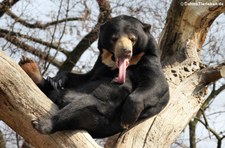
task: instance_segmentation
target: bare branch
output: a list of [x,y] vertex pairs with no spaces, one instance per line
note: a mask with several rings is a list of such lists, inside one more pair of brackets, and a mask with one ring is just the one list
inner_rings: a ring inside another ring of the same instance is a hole
[[44,45],[50,48],[56,49],[56,50],[61,52],[67,56],[69,55],[69,52],[65,49],[59,46],[59,44],[51,43],[44,41],[41,39],[35,38],[31,36],[19,33],[20,32],[9,31],[4,29],[0,29],[0,32],[4,33],[8,35],[17,37],[21,37],[25,39],[27,39],[34,42]]
[[205,114],[203,110],[202,113],[203,116],[204,122],[203,121],[199,119],[198,121],[204,125],[206,129],[216,137],[217,141],[217,148],[221,148],[222,142],[222,138],[223,140],[224,136],[221,136],[219,132],[218,134],[214,129],[209,126],[206,115]]
[[97,23],[91,31],[83,38],[73,50],[70,55],[70,57],[68,57],[66,61],[65,61],[60,69],[60,71],[71,71],[74,66],[77,62],[86,49],[98,38],[98,33],[100,25],[104,22],[109,18],[111,17],[110,15],[111,11],[109,2],[106,0],[97,0],[99,7],[100,12]]
[[[198,122],[199,121],[196,120],[189,122],[189,140],[190,148],[196,148],[196,126]],[[196,116],[198,116],[197,114]]]
[[6,148],[6,142],[5,142],[3,134],[1,130],[0,131],[0,147],[2,148]]
[[[49,48],[47,52],[47,56],[45,58],[44,69],[45,69],[42,73],[43,76],[44,74],[47,70],[50,64],[47,59],[49,59],[47,58],[51,55],[50,54],[51,49]],[[51,40],[51,44],[52,44],[55,37],[56,32],[57,28],[57,23],[56,25],[55,23],[54,28]],[[61,0],[59,9],[58,10],[57,20],[59,20],[59,18],[61,11],[63,0]],[[55,58],[57,54],[58,50],[54,55],[53,58]],[[65,26],[66,22],[65,21],[64,28],[66,27]],[[65,30],[64,30],[62,34],[63,37],[63,35]],[[59,45],[60,43],[61,38],[59,41]],[[67,16],[66,17],[67,19]]]
[[0,17],[2,17],[6,11],[6,10],[10,8],[20,0],[4,0],[4,1],[0,3]]
[[[216,91],[214,86],[213,89],[211,93],[207,98],[203,104],[202,104],[201,108],[198,112],[194,119],[194,120],[189,122],[189,138],[190,148],[196,148],[196,126],[197,124],[204,112],[208,107],[208,106],[213,99],[220,93],[225,89],[225,84],[218,89]],[[206,117],[207,116],[203,116],[206,122]],[[221,137],[220,140],[221,140],[225,137]],[[205,72],[205,70],[203,70],[203,75]],[[207,123],[208,126],[208,122],[205,123]],[[219,138],[218,141],[219,143]]]
[[39,22],[34,23],[30,23],[23,19],[18,16],[10,10],[8,9],[6,12],[7,14],[17,22],[18,22],[23,25],[29,28],[34,28],[45,29],[50,26],[58,24],[65,22],[74,21],[81,21],[85,20],[86,16],[86,14],[82,17],[66,18],[50,22],[43,24]]
[[[22,41],[20,41],[17,37],[7,34],[0,32],[0,37],[6,38],[5,39],[13,44],[19,48],[24,49],[24,50],[33,54],[41,59],[45,59],[47,56],[48,55],[44,52],[40,52],[42,51],[39,49],[37,49],[27,44]],[[57,67],[59,67],[63,64],[57,60],[53,57],[49,55],[47,60],[51,63]]]

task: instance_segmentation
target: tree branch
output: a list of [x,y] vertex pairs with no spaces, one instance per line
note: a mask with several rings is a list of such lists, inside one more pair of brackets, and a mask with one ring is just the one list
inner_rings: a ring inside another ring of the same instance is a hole
[[206,85],[207,85],[218,80],[219,79],[225,77],[225,66],[224,66],[225,64],[221,64],[219,65],[215,68],[210,68],[210,67],[206,69],[206,70],[203,74],[201,78],[201,83],[205,84]]
[[0,147],[2,148],[6,148],[6,142],[5,142],[3,134],[1,130],[0,131]]
[[[225,89],[225,85],[221,86],[219,89],[215,90],[215,84],[211,93],[207,98],[203,104],[202,104],[201,108],[198,112],[194,119],[192,119],[194,120],[189,122],[189,138],[190,148],[196,148],[196,135],[195,137],[196,130],[196,126],[201,117],[203,113],[208,107],[211,101],[220,93]],[[202,75],[203,75],[206,73],[204,72],[208,70],[208,68],[207,68],[203,70]],[[218,67],[217,69],[219,71],[220,71]],[[219,67],[222,69],[220,65]],[[214,75],[214,71],[213,69],[213,73]],[[201,81],[200,84],[201,86]],[[222,137],[221,140],[223,139]]]
[[23,25],[29,28],[34,28],[45,29],[50,26],[58,24],[65,22],[74,21],[81,21],[85,20],[88,14],[86,14],[82,17],[66,18],[50,22],[43,24],[39,22],[34,23],[30,23],[23,19],[18,16],[10,10],[8,9],[6,12],[7,14],[17,22],[18,22]]
[[[0,32],[0,37],[6,38],[5,39],[13,44],[19,48],[23,49],[28,52],[29,52],[38,57],[41,59],[45,59],[47,56],[48,55],[44,52],[40,52],[42,51],[40,49],[36,49],[33,47],[27,44],[22,41],[20,41],[17,37],[9,35],[10,34],[7,34]],[[60,62],[53,57],[49,55],[47,59],[48,61],[54,65],[54,66],[59,67],[62,65],[61,62]]]
[[7,10],[17,3],[19,0],[4,0],[4,1],[0,3],[0,17],[1,17],[5,14],[6,10]]
[[198,85],[195,90],[195,93],[198,93],[201,89],[210,84],[214,82],[215,82],[221,78],[224,78],[225,76],[225,68],[224,64],[222,64],[218,65],[219,66],[212,68],[214,67],[210,67],[206,68],[205,69],[201,76],[200,81]]
[[206,116],[203,110],[202,113],[203,116],[204,122],[203,121],[199,119],[198,121],[204,125],[206,129],[216,137],[217,141],[217,148],[221,148],[222,144],[222,140],[224,137],[225,136],[221,136],[220,133],[218,133],[213,129],[209,126]]
[[[199,121],[196,120],[189,122],[189,140],[190,148],[196,148],[196,126],[198,122]],[[198,116],[197,114],[196,117]]]
[[42,40],[43,39],[34,38],[34,37],[19,33],[20,32],[9,31],[4,29],[0,29],[0,33],[1,32],[10,36],[19,37],[30,40],[31,41],[44,45],[50,48],[56,49],[56,50],[61,52],[65,55],[68,56],[69,54],[69,52],[65,49],[59,46],[58,44],[52,43],[47,42]]
[[104,22],[109,18],[111,17],[110,15],[111,11],[109,2],[106,0],[97,0],[99,7],[100,14],[99,15],[97,23],[94,27],[78,44],[73,50],[70,54],[70,55],[67,59],[63,64],[61,68],[60,67],[60,71],[71,71],[74,66],[77,62],[86,49],[98,38],[98,33],[100,25]]

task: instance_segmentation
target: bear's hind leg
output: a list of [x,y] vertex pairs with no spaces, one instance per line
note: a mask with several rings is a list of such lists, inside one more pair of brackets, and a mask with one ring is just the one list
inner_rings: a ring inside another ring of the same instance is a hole
[[40,133],[47,134],[53,133],[57,131],[68,130],[80,129],[91,130],[97,126],[95,125],[100,125],[96,122],[99,122],[98,117],[101,116],[98,112],[94,104],[94,102],[89,101],[84,98],[83,100],[78,100],[71,103],[66,106],[60,110],[54,115],[49,118],[41,118],[33,120],[32,119],[32,124],[34,128],[38,130]]
[[49,81],[45,80],[42,76],[38,66],[36,62],[31,59],[24,56],[22,56],[22,57],[18,64],[20,65],[20,66],[28,75],[39,88],[43,92],[48,96],[49,92],[53,90],[54,89],[52,85],[51,85]]

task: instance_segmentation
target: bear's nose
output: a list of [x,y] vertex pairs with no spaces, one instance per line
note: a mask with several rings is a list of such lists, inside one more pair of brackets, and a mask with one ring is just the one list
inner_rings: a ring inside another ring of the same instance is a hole
[[122,51],[123,53],[127,54],[131,54],[131,50],[123,48]]
[[132,55],[132,51],[128,49],[124,48],[122,48],[121,51],[121,57],[128,58],[130,58]]

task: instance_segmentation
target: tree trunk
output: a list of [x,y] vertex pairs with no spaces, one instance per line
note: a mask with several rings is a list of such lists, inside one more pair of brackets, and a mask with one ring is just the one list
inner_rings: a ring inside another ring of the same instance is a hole
[[[160,44],[162,51],[162,61],[164,69],[170,88],[171,99],[166,108],[159,114],[135,126],[131,129],[123,133],[115,143],[111,147],[125,148],[160,147],[169,147],[185,127],[189,121],[197,112],[204,101],[204,97],[206,93],[205,89],[196,89],[199,85],[204,86],[205,84],[202,79],[202,74],[204,74],[205,70],[201,63],[199,55],[203,43],[207,34],[208,29],[216,17],[225,10],[225,7],[213,6],[181,6],[180,0],[173,0],[168,15],[164,30],[161,35]],[[38,147],[85,147],[89,148],[98,146],[86,132],[61,132],[51,135],[42,135],[33,129],[30,122],[34,115],[36,117],[43,115],[53,114],[57,110],[55,105],[41,93],[33,83],[18,66],[7,58],[2,54],[0,54],[0,102],[0,118],[22,136],[29,142]],[[219,0],[213,1],[218,2]]]
[[[201,106],[205,99],[206,89],[199,89],[199,86],[204,86],[209,83],[204,83],[201,76],[205,74],[204,66],[201,63],[200,52],[209,28],[212,23],[218,15],[225,11],[225,6],[183,6],[188,4],[186,0],[173,0],[170,7],[164,29],[162,32],[159,44],[162,51],[162,62],[165,74],[167,78],[170,88],[170,101],[166,108],[158,115],[147,120],[126,132],[120,137],[115,145],[119,148],[121,147],[126,148],[141,148],[154,147],[167,148],[172,144],[189,122],[191,118],[195,115]],[[219,2],[219,0],[214,0],[213,2]],[[213,1],[203,1],[206,2],[211,2]],[[194,0],[188,2],[195,2]],[[222,4],[225,4],[224,0]]]

